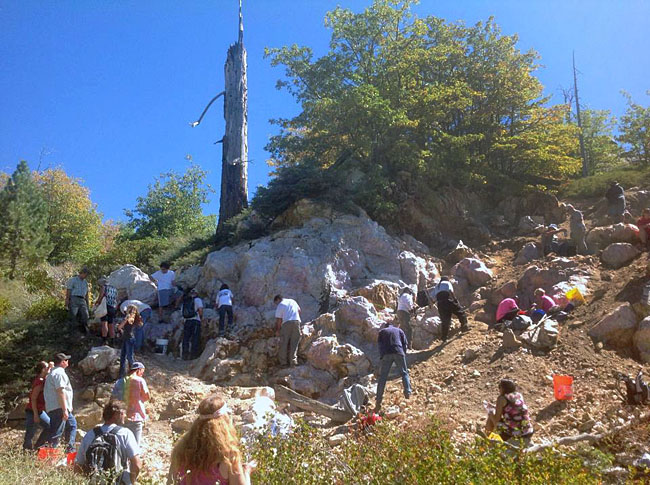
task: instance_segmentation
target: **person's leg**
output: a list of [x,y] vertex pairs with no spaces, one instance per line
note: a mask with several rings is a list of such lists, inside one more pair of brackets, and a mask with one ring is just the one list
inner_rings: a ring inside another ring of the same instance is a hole
[[144,422],[140,421],[133,421],[127,420],[125,423],[125,427],[130,430],[131,430],[135,437],[137,443],[140,445],[141,441],[142,431]]
[[299,344],[301,340],[300,322],[296,321],[291,322],[287,322],[290,324],[289,351],[289,361],[291,365],[296,366],[298,365],[297,355]]
[[228,317],[227,331],[232,333],[233,329],[233,324],[234,318],[232,306],[228,305],[225,310]]
[[183,332],[182,349],[182,356],[183,360],[190,360],[190,344],[192,336],[192,321],[188,320],[184,322]]
[[288,352],[290,332],[289,328],[286,323],[282,323],[280,330],[280,343],[279,347],[278,356],[279,362],[281,366],[289,366]]
[[451,323],[451,319],[452,313],[448,309],[446,305],[439,302],[438,305],[439,312],[439,316],[441,321],[441,337],[443,342],[447,341]]
[[485,431],[487,435],[488,435],[494,431],[495,425],[495,415],[493,411],[489,411],[485,426]]
[[223,305],[218,308],[219,318],[219,337],[223,337],[225,334],[225,325],[226,307]]
[[109,325],[106,316],[100,318],[101,325],[101,329],[100,331],[102,339],[102,345],[106,345],[107,343],[108,333],[108,329]]
[[76,419],[71,411],[65,424],[65,433],[64,438],[67,444],[66,447],[66,452],[74,452],[75,448],[77,427]]
[[129,368],[130,368],[135,360],[134,357],[135,341],[135,337],[131,337],[131,338],[127,340],[127,343],[126,358],[129,363]]
[[192,335],[191,350],[193,359],[197,359],[200,355],[200,350],[201,328],[201,322],[195,319]]
[[75,324],[78,324],[78,318],[79,306],[77,300],[74,296],[70,298],[69,307],[69,318],[71,330]]
[[63,410],[59,408],[52,411],[48,414],[50,418],[50,425],[47,431],[47,435],[44,441],[48,443],[51,447],[56,448],[62,435],[64,431],[65,423],[62,418],[63,416]]
[[401,323],[402,329],[404,331],[409,349],[412,349],[413,345],[412,341],[412,337],[413,331],[410,322],[410,314],[407,312],[402,310],[398,310],[398,316]]
[[163,307],[161,303],[162,299],[161,296],[161,292],[159,289],[158,294],[158,307],[157,312],[158,310],[159,321],[162,322],[162,311]]
[[136,326],[134,329],[134,338],[135,336],[134,350],[138,352],[140,351],[143,345],[144,341],[144,325],[141,327]]
[[377,393],[375,403],[375,409],[378,410],[381,406],[383,400],[383,396],[390,369],[393,363],[392,354],[387,354],[382,357],[380,363],[380,371],[377,384]]
[[81,328],[84,333],[88,333],[89,331],[88,320],[89,322],[89,312],[87,304],[85,299],[81,299],[81,303],[79,307],[79,311],[78,313],[80,321]]
[[461,325],[461,331],[464,332],[469,330],[467,317],[465,312],[458,302],[454,301],[454,305],[453,314],[457,316]]
[[406,360],[406,355],[394,354],[394,361],[401,375],[404,393],[404,396],[408,399],[412,392]]
[[41,447],[46,441],[48,439],[51,422],[50,417],[45,411],[42,411],[39,416],[40,418],[40,423],[39,423],[41,430],[40,434],[36,441],[36,444],[34,445],[34,449]]
[[34,419],[34,414],[32,410],[25,410],[25,433],[23,445],[24,450],[33,450],[33,439],[35,434],[36,426]]
[[120,356],[120,360],[119,377],[120,378],[124,377],[126,373],[126,367],[127,345],[127,339],[124,339],[121,346]]

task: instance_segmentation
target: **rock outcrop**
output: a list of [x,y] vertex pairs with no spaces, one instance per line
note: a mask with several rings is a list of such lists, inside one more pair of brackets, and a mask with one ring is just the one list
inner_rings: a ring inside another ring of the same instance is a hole
[[637,328],[637,318],[632,306],[628,303],[624,303],[615,309],[590,328],[588,332],[589,336],[598,341],[616,348],[630,348]]
[[150,279],[148,275],[135,266],[130,264],[125,265],[114,271],[108,277],[107,282],[118,290],[118,298],[120,301],[126,299],[135,299],[151,305],[157,304],[157,288],[154,282]]
[[602,252],[601,257],[602,262],[608,266],[614,268],[619,268],[628,264],[641,253],[630,243],[612,243]]

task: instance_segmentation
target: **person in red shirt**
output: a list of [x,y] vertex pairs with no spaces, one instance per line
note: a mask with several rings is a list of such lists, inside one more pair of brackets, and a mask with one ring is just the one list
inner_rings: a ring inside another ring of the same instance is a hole
[[645,208],[642,212],[642,216],[638,219],[636,224],[639,229],[639,236],[642,243],[645,249],[647,249],[650,232],[650,208]]
[[45,379],[51,368],[47,362],[41,361],[36,365],[36,375],[32,382],[32,386],[25,409],[25,433],[23,449],[28,450],[33,450],[33,439],[36,431],[36,427],[39,426],[45,430],[49,428],[50,421],[49,417],[45,411],[45,404],[43,391]]

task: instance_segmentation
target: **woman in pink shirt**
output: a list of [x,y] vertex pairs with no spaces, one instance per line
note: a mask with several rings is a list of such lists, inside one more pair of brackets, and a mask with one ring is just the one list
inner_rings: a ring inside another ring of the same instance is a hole
[[542,310],[547,314],[552,308],[556,306],[555,302],[550,296],[546,295],[545,290],[541,288],[537,288],[534,293],[536,301],[536,307]]
[[250,485],[250,473],[256,466],[255,462],[243,463],[237,432],[232,422],[229,409],[222,398],[216,394],[203,400],[199,406],[199,417],[193,422],[191,429],[181,437],[173,448],[171,456],[171,463],[167,483],[178,485]]
[[496,317],[497,324],[505,320],[511,320],[518,314],[520,310],[517,303],[516,299],[512,298],[506,298],[500,302],[497,308]]

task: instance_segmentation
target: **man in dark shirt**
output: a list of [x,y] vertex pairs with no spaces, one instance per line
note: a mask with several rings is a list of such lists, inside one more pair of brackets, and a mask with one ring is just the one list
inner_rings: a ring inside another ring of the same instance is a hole
[[375,412],[380,410],[387,380],[393,363],[396,365],[402,377],[405,398],[409,399],[412,392],[407,368],[405,351],[408,347],[408,343],[405,334],[399,327],[389,323],[379,331],[378,340],[378,344],[380,356],[380,373],[378,379]]

